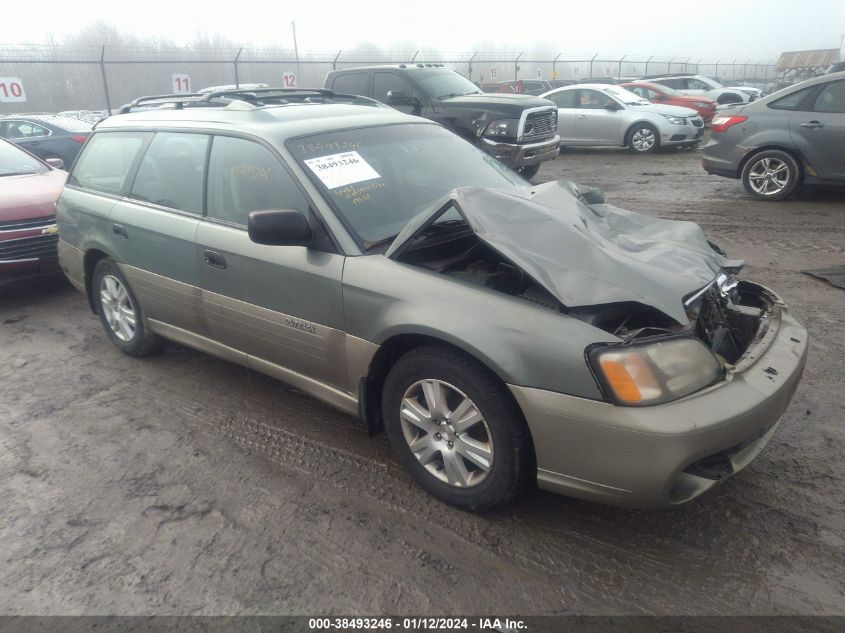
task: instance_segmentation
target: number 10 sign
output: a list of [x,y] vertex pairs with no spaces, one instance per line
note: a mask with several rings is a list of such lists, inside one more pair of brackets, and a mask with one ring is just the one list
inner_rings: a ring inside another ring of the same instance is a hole
[[16,77],[0,77],[0,102],[26,102],[27,98],[20,78]]

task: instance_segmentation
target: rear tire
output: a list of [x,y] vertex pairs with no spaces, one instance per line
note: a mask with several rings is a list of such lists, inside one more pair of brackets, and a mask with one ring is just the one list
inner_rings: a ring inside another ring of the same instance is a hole
[[92,282],[92,291],[97,313],[105,330],[114,345],[124,353],[137,358],[159,350],[165,341],[153,333],[146,330],[140,305],[121,271],[115,262],[109,258],[103,258],[95,266]]
[[386,431],[398,460],[427,492],[452,505],[469,510],[488,510],[510,504],[536,480],[536,467],[530,434],[521,412],[503,382],[485,367],[464,353],[446,346],[432,345],[415,349],[399,359],[390,370],[383,389],[382,408]]
[[742,97],[735,93],[726,93],[720,95],[717,99],[717,103],[721,105],[725,104],[740,103],[744,101]]
[[800,183],[801,178],[799,164],[791,154],[780,150],[764,150],[753,155],[745,164],[741,173],[741,180],[747,192],[757,199],[772,201],[783,200],[792,194]]

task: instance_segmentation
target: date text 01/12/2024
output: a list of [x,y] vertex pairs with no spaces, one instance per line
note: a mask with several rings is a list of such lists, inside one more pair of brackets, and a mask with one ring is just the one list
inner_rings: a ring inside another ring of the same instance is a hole
[[428,630],[432,631],[453,630],[507,631],[525,630],[526,626],[523,620],[515,619],[488,617],[475,619],[465,618],[425,617],[406,617],[400,618],[381,617],[377,618],[309,618],[309,629],[316,630],[336,630],[340,631],[357,630]]

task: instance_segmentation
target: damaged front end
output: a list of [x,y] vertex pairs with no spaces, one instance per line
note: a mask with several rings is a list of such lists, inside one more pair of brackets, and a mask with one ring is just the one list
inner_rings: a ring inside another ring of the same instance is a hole
[[599,194],[559,181],[520,192],[470,188],[456,189],[432,211],[418,216],[398,236],[386,253],[389,257],[517,297],[537,306],[576,318],[615,337],[615,342],[602,343],[585,351],[592,370],[609,399],[625,405],[648,405],[678,399],[722,379],[764,331],[774,300],[763,287],[734,278],[743,262],[729,261],[694,223],[663,220],[605,205]]

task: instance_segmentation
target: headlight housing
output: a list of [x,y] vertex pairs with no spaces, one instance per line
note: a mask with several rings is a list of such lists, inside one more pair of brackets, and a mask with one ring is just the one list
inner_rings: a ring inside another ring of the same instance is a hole
[[677,125],[686,125],[687,121],[685,118],[673,115],[665,114],[661,114],[671,123]]
[[693,105],[700,108],[711,108],[711,104],[706,102],[694,102]]
[[717,382],[723,374],[722,366],[713,353],[700,340],[689,337],[678,337],[633,345],[600,346],[589,351],[588,357],[595,373],[600,379],[608,394],[619,404],[630,406],[654,405],[676,400]]
[[485,137],[516,137],[519,124],[519,119],[500,119],[489,123],[484,130],[482,135]]

